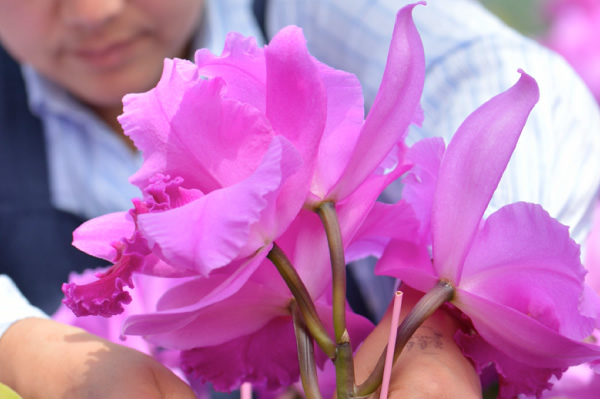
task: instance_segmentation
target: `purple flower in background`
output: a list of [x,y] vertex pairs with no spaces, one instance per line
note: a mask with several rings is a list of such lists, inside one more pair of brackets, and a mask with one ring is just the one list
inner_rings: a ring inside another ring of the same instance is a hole
[[[435,179],[430,217],[433,262],[424,246],[418,251],[407,252],[405,243],[395,239],[387,248],[377,267],[377,273],[398,277],[411,286],[423,291],[429,290],[440,280],[450,282],[456,289],[452,303],[469,317],[475,332],[470,335],[459,332],[455,337],[466,356],[472,359],[479,371],[493,362],[500,378],[502,398],[510,398],[519,393],[538,395],[551,385],[547,382],[553,374],[558,375],[569,366],[588,361],[600,361],[600,347],[581,342],[593,332],[598,316],[598,296],[583,284],[585,273],[579,258],[579,247],[569,236],[568,229],[553,219],[538,205],[517,203],[505,206],[484,220],[483,215],[511,156],[527,117],[538,98],[537,83],[525,73],[515,86],[484,104],[467,118],[457,131],[440,160],[439,155],[443,150],[443,143],[432,141],[415,152],[415,162],[426,166],[422,169],[430,173],[439,162],[439,170]],[[431,191],[432,184],[428,178],[421,190]],[[426,223],[428,212],[422,210],[417,212]],[[406,184],[419,185],[420,180],[414,179]]]
[[600,101],[600,39],[600,2],[596,0],[555,0],[548,3],[546,10],[549,19],[550,27],[546,35],[542,40],[546,45],[564,56],[584,80],[596,98]]

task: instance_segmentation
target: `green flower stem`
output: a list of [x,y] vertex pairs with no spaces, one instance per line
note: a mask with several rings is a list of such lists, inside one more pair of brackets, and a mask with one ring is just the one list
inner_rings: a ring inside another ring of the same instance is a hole
[[336,346],[324,327],[317,313],[312,300],[304,284],[289,260],[281,248],[274,243],[272,248],[267,257],[275,266],[287,285],[295,299],[304,319],[309,331],[319,346],[329,358],[334,359],[336,355]]
[[345,331],[337,345],[337,355],[335,361],[334,360],[336,371],[336,393],[338,399],[354,398],[356,389],[355,382],[354,369],[353,354],[352,349],[347,331]]
[[[398,328],[398,332],[395,344],[394,357],[394,363],[410,338],[426,319],[430,316],[442,305],[453,298],[455,291],[454,287],[448,282],[440,280],[434,287],[421,298],[403,321]],[[356,390],[356,396],[363,397],[371,395],[378,389],[382,382],[387,346],[383,351],[374,370],[371,374]]]
[[332,272],[333,295],[332,299],[333,309],[333,321],[336,343],[342,343],[342,337],[346,331],[346,266],[341,232],[334,203],[329,201],[321,203],[316,210],[321,219],[325,229],[328,242],[331,262]]
[[319,387],[315,359],[313,340],[308,330],[307,326],[296,302],[294,300],[290,306],[292,314],[297,346],[300,374],[303,388],[306,399],[322,399]]
[[353,354],[352,347],[346,327],[346,265],[341,231],[334,202],[329,201],[320,203],[316,210],[324,226],[328,242],[332,272],[332,286],[333,320],[335,339],[337,346],[337,355],[335,359],[337,395],[338,398],[348,398],[354,396],[355,386]]

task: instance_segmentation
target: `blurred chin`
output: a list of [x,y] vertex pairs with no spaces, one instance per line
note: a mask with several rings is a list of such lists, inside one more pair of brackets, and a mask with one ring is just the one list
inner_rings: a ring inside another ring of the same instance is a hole
[[108,76],[95,76],[83,77],[77,80],[71,79],[63,85],[77,98],[83,102],[93,107],[108,107],[121,106],[123,96],[129,93],[138,93],[145,92],[154,87],[160,78],[162,69],[150,74],[146,69],[145,73],[115,73]]

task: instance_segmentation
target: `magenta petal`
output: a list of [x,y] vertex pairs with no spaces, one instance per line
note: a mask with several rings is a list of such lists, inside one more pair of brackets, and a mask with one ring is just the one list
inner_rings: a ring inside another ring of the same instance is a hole
[[558,381],[553,381],[554,385],[550,391],[543,395],[543,398],[548,399],[555,398],[597,399],[600,388],[600,374],[594,372],[587,363],[569,368]]
[[283,29],[277,33],[266,48],[265,53],[267,65],[267,115],[277,135],[282,135],[292,142],[302,155],[306,168],[313,168],[319,144],[325,127],[327,106],[325,89],[315,62],[308,52],[301,28],[290,26]]
[[586,281],[594,290],[600,294],[600,200],[597,200],[594,212],[594,217],[592,229],[586,241],[586,250],[584,264],[589,273],[586,276]]
[[[167,312],[172,310],[176,312],[193,311],[223,300],[239,291],[246,283],[264,263],[269,263],[268,268],[273,271],[269,261],[266,261],[266,257],[272,248],[272,244],[263,248],[251,257],[233,262],[215,274],[211,275],[211,279],[198,279],[186,285],[182,285],[165,293],[158,304],[157,310]],[[275,295],[283,293],[286,297],[289,291],[278,291],[276,282],[268,280],[271,292]],[[281,277],[277,274],[279,285],[284,285]],[[184,292],[187,287],[188,291]]]
[[420,291],[427,292],[438,282],[439,278],[433,267],[429,253],[426,246],[408,241],[396,240],[392,240],[386,248],[375,269],[375,274],[395,277],[401,280],[408,285]]
[[414,241],[417,235],[418,223],[412,209],[406,202],[401,201],[396,204],[385,204],[376,202],[373,207],[360,227],[352,239],[352,242],[346,250],[346,261],[348,262],[370,256],[380,257],[383,253],[385,247],[392,238],[407,241]]
[[[316,298],[320,297],[323,291],[329,284],[331,280],[331,271],[329,251],[323,226],[317,214],[312,211],[302,209],[290,226],[276,241],[280,247],[288,257],[296,269],[312,297]],[[275,280],[280,280],[281,276],[277,275],[272,277]],[[286,286],[284,291],[289,292]],[[274,282],[268,282],[269,286]]]
[[222,344],[238,337],[252,333],[263,327],[268,321],[274,317],[285,315],[289,312],[287,308],[290,300],[289,294],[284,296],[270,291],[267,287],[247,282],[241,289],[230,296],[217,301],[210,300],[205,303],[203,298],[196,294],[213,290],[212,283],[202,279],[198,279],[171,290],[189,302],[189,298],[199,298],[200,304],[190,304],[181,308],[161,309],[157,312],[148,314],[131,316],[124,324],[123,333],[129,335],[144,335],[149,341],[164,347],[183,350],[203,346],[212,346]]
[[489,364],[493,362],[499,377],[499,399],[511,399],[516,397],[520,394],[534,395],[539,397],[543,391],[552,387],[552,384],[548,382],[553,375],[559,376],[563,373],[561,368],[534,368],[526,366],[518,362],[492,347],[478,335],[469,336],[459,331],[455,334],[455,340],[462,349],[464,354],[474,362],[479,372]]
[[366,119],[353,153],[347,164],[346,170],[334,189],[332,195],[334,199],[343,199],[353,191],[386,157],[394,145],[402,139],[417,110],[424,84],[425,67],[424,52],[420,37],[412,20],[412,10],[415,5],[410,5],[401,9],[398,13],[382,81],[372,107]]
[[522,76],[513,87],[488,101],[471,114],[461,125],[452,139],[442,159],[433,200],[432,217],[432,235],[435,266],[441,277],[454,281],[459,281],[464,259],[483,215],[511,156],[529,114],[539,97],[538,85],[533,78],[522,72]]
[[210,78],[218,77],[224,80],[227,86],[226,97],[235,99],[240,102],[251,104],[263,114],[266,107],[265,100],[266,68],[264,50],[258,47],[255,38],[245,37],[238,33],[231,32],[227,34],[224,48],[220,56],[215,56],[207,49],[199,49],[195,55],[195,62],[201,75]]
[[[138,216],[138,227],[155,252],[160,253],[161,258],[170,264],[177,265],[181,268],[197,270],[201,275],[208,276],[212,270],[225,266],[234,259],[248,255],[260,247],[246,248],[247,254],[240,253],[250,238],[251,226],[259,221],[263,212],[269,203],[270,194],[279,190],[282,183],[282,174],[291,172],[281,168],[281,163],[290,163],[294,157],[289,151],[283,151],[289,148],[284,139],[275,138],[260,167],[247,179],[233,186],[214,191],[181,207],[163,212],[142,214]],[[286,165],[287,170],[295,165]],[[266,244],[264,240],[259,245]]]
[[78,285],[73,282],[62,285],[62,290],[65,296],[62,302],[78,317],[90,315],[99,315],[105,317],[110,317],[124,312],[123,304],[127,304],[131,302],[131,297],[129,293],[124,290],[125,286],[133,288],[132,273],[140,268],[143,262],[143,256],[139,255],[129,255],[127,256],[122,256],[116,264],[103,273],[97,275],[98,280],[84,285]]
[[181,367],[190,378],[212,383],[217,391],[230,391],[237,388],[244,382],[250,382],[258,387],[264,387],[268,390],[274,390],[291,385],[299,378],[299,370],[294,333],[291,316],[275,317],[261,329],[253,333],[231,340],[220,345],[193,349],[182,352],[181,359]]
[[73,245],[80,250],[94,256],[114,262],[118,256],[118,252],[114,245],[124,238],[126,239],[131,237],[135,229],[135,224],[128,212],[118,212],[101,216],[90,220],[84,223],[73,232]]
[[364,181],[344,200],[336,204],[344,245],[347,251],[348,261],[371,255],[379,257],[390,238],[406,238],[410,235],[414,239],[414,232],[417,226],[412,211],[403,203],[392,205],[384,205],[376,201],[386,187],[406,171],[405,165],[397,167],[394,171],[387,174],[381,174],[373,173]]
[[150,276],[169,278],[177,278],[197,276],[197,272],[194,270],[179,268],[172,265],[164,261],[154,254],[150,253],[146,258],[142,267],[139,271],[139,273]]
[[326,196],[345,170],[358,138],[364,121],[364,108],[362,90],[360,83],[355,75],[340,70],[336,70],[316,61],[327,93],[327,120],[324,133],[318,151],[318,158],[311,186],[311,193],[321,200],[326,198]]
[[224,81],[219,78],[208,80],[200,76],[195,65],[183,60],[167,60],[162,78],[157,87],[146,93],[126,96],[124,100],[124,113],[119,119],[127,135],[131,137],[144,156],[144,162],[140,170],[130,178],[132,183],[143,189],[156,173],[184,178],[185,187],[194,187],[205,193],[243,180],[257,167],[273,136],[270,124],[259,110],[248,104],[243,104],[235,100],[224,98]]
[[[82,328],[91,333],[114,342],[130,347],[148,354],[152,354],[153,345],[141,337],[135,336],[125,337],[121,336],[121,325],[125,318],[135,313],[154,311],[159,297],[168,289],[177,284],[181,284],[182,279],[171,279],[159,278],[142,275],[135,273],[133,279],[136,289],[131,291],[132,301],[121,314],[109,318],[98,316],[77,317],[63,304],[56,313],[52,315],[53,319],[65,324],[73,325]],[[81,285],[97,280],[97,275],[105,273],[107,268],[102,269],[88,270],[81,274],[70,273],[69,282]]]
[[572,365],[600,360],[600,347],[569,339],[527,315],[507,306],[492,301],[459,289],[453,302],[461,310],[470,317],[476,330],[484,340],[516,361],[535,368],[563,369]]
[[402,191],[402,196],[405,201],[412,205],[417,218],[420,222],[419,235],[425,243],[431,243],[431,220],[432,204],[436,182],[441,160],[445,150],[445,144],[442,138],[435,137],[422,140],[416,143],[407,151],[405,162],[413,165],[411,169],[402,180],[404,184]]
[[465,262],[462,279],[459,285],[460,289],[494,302],[510,307],[534,319],[565,336],[579,341],[589,336],[595,325],[594,319],[580,316],[580,302],[583,292],[583,282],[585,271],[580,262],[579,246],[570,238],[568,228],[549,216],[539,205],[524,203],[516,203],[504,207],[490,216],[476,236]]
[[309,189],[317,158],[319,144],[325,128],[327,113],[327,96],[315,62],[308,52],[301,29],[290,25],[278,32],[273,38],[265,50],[267,73],[267,84],[266,89],[267,103],[266,114],[275,133],[288,139],[299,152],[304,166],[293,176],[288,181],[280,196],[278,210],[279,217],[290,222],[303,204]]

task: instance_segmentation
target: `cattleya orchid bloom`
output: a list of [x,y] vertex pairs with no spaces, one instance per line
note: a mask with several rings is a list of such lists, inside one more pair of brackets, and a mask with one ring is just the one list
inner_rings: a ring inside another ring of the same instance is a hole
[[[309,56],[300,28],[288,27],[278,33],[264,49],[257,47],[255,39],[229,34],[223,52],[219,58],[204,50],[197,51],[195,64],[184,60],[166,60],[162,77],[156,88],[146,93],[127,95],[124,99],[124,113],[119,119],[126,133],[143,153],[144,164],[130,179],[144,194],[131,211],[103,216],[86,223],[74,232],[74,245],[85,252],[114,262],[115,266],[94,283],[83,286],[65,284],[66,304],[78,314],[117,314],[130,299],[123,286],[132,286],[131,273],[137,272],[164,277],[209,276],[216,270],[227,268],[230,277],[215,289],[210,301],[217,301],[237,291],[267,256],[274,242],[288,227],[303,206],[331,196],[348,201],[352,193],[361,191],[364,203],[360,212],[353,211],[346,235],[354,233],[385,186],[402,172],[403,140],[409,124],[419,115],[418,104],[424,80],[424,58],[422,45],[411,18],[412,5],[399,11],[381,88],[367,119],[363,124],[363,105],[359,81],[352,75],[328,67]],[[387,173],[379,173],[378,165],[391,156],[398,166]],[[340,144],[343,150],[332,156]]]
[[[519,393],[538,395],[550,386],[547,381],[573,364],[600,361],[600,347],[583,342],[592,332],[598,321],[598,297],[583,283],[585,272],[579,258],[579,247],[569,236],[568,229],[553,219],[538,205],[519,203],[508,205],[482,220],[485,211],[509,160],[530,111],[538,99],[537,83],[524,72],[517,84],[483,105],[467,118],[457,131],[445,152],[439,139],[417,144],[413,154],[407,154],[423,166],[419,173],[429,174],[420,190],[433,193],[430,216],[422,210],[418,211],[426,222],[430,217],[432,262],[425,246],[407,251],[407,243],[394,240],[389,244],[376,269],[376,273],[395,276],[410,286],[426,292],[440,281],[452,285],[454,292],[450,302],[471,319],[474,330],[472,336],[458,332],[455,338],[465,354],[473,360],[479,371],[493,362],[500,378],[500,397],[510,398]],[[412,179],[405,184],[418,186],[420,179]],[[424,237],[419,243],[428,242]]]
[[[182,351],[182,365],[191,380],[208,380],[221,389],[230,390],[247,380],[274,389],[294,382],[298,373],[290,307],[294,298],[266,257],[277,244],[289,258],[313,301],[326,329],[332,330],[330,317],[332,301],[327,290],[331,284],[327,239],[316,213],[309,211],[322,201],[338,201],[339,223],[344,247],[349,246],[382,189],[405,170],[403,140],[410,123],[420,117],[419,101],[424,79],[423,47],[411,17],[412,5],[398,12],[382,86],[365,121],[359,80],[345,72],[333,70],[309,56],[300,28],[288,27],[279,32],[263,50],[253,39],[230,33],[220,58],[200,49],[193,62],[167,59],[162,77],[156,88],[146,93],[125,96],[124,114],[119,118],[125,132],[143,153],[144,164],[130,180],[144,192],[130,211],[108,215],[87,222],[74,232],[74,245],[85,252],[115,262],[113,267],[99,276],[99,280],[86,285],[64,284],[65,302],[77,315],[98,314],[108,316],[120,313],[131,298],[124,286],[133,287],[133,273],[190,280],[164,291],[155,311],[128,317],[123,324],[123,334],[142,335],[156,345]],[[366,320],[350,313],[346,329],[354,341],[359,343],[373,326]],[[250,357],[238,358],[252,342],[270,342],[282,351],[265,351],[258,344]]]

